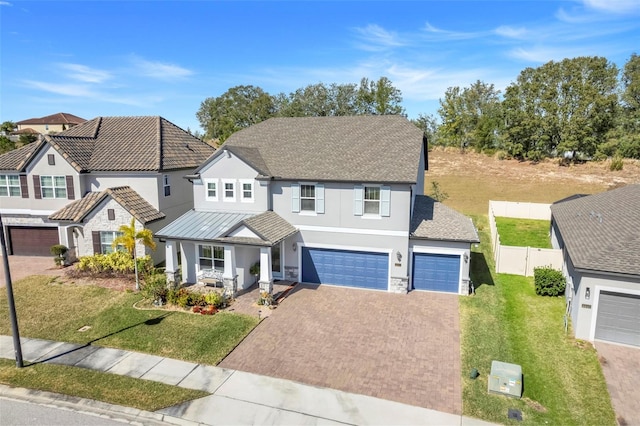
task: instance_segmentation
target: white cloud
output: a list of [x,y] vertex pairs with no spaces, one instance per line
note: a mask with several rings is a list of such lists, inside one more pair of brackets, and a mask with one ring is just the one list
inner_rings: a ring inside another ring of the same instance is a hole
[[135,71],[143,76],[163,80],[182,79],[194,74],[191,70],[182,67],[177,65],[165,63],[157,61],[149,61],[132,54],[131,61],[135,67]]
[[107,71],[95,69],[81,64],[65,63],[60,63],[59,67],[69,72],[67,76],[73,79],[89,83],[101,83],[113,77],[112,74]]
[[623,14],[635,12],[640,12],[640,2],[637,0],[584,0],[584,5],[588,8],[607,13],[619,14]]
[[429,37],[441,40],[464,40],[476,38],[481,37],[487,34],[484,32],[460,32],[441,29],[436,27],[432,25],[427,21],[424,26],[424,33]]
[[30,80],[23,80],[23,83],[28,87],[56,94],[75,97],[91,97],[95,95],[88,85],[76,84],[70,84],[52,83]]
[[522,27],[518,28],[506,25],[497,27],[494,31],[494,33],[500,36],[508,38],[517,39],[521,39],[529,35],[529,33],[526,28]]
[[370,24],[365,27],[358,27],[353,30],[360,35],[360,39],[365,43],[358,46],[363,50],[374,51],[385,50],[385,49],[403,46],[405,44],[397,34],[386,30],[378,25]]
[[5,1],[0,1],[0,6],[12,6],[12,3]]

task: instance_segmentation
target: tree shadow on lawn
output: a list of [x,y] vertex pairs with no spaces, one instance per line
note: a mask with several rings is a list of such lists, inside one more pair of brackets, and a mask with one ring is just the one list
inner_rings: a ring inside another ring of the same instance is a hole
[[173,314],[175,312],[166,312],[156,317],[145,320],[105,335],[94,339],[84,344],[78,344],[78,347],[74,348],[62,353],[57,354],[51,357],[28,364],[31,365],[50,362],[56,359],[67,356],[76,352],[84,351],[87,348],[91,347],[93,343],[94,343],[133,328],[143,325],[155,325],[159,324],[167,317]]
[[470,269],[470,276],[473,283],[475,289],[476,289],[483,285],[487,285],[494,286],[495,284],[488,264],[485,257],[484,253],[476,252],[471,252]]

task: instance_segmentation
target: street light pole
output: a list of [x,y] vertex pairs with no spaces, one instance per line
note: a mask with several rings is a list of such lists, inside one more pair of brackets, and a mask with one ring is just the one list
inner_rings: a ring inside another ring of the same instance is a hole
[[24,367],[23,360],[20,339],[17,318],[13,294],[12,283],[9,265],[8,255],[2,220],[2,216],[0,213],[0,245],[2,248],[2,254],[4,265],[5,277],[7,292],[8,303],[12,332],[16,365],[19,368]]

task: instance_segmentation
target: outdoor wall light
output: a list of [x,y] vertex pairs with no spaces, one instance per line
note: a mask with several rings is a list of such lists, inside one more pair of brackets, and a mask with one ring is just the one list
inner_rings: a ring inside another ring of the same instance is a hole
[[585,292],[585,298],[586,300],[590,300],[590,287],[586,287]]
[[466,253],[464,253],[464,262],[467,263],[468,263],[469,259],[469,255]]
[[402,253],[398,250],[396,254],[396,255],[398,262],[401,262],[402,258]]
[[294,243],[292,245],[292,250],[295,252],[297,249],[297,245],[298,244]]

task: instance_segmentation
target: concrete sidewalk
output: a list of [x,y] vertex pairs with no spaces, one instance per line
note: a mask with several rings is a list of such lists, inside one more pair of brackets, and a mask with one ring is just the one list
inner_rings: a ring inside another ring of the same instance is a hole
[[[254,424],[273,425],[288,424],[305,425],[309,424],[402,425],[486,425],[483,421],[357,394],[306,385],[296,382],[211,366],[196,364],[152,355],[95,346],[87,346],[37,339],[21,338],[23,357],[26,361],[63,364],[165,383],[182,387],[210,392],[210,396],[161,410],[156,413],[167,420],[172,419],[208,425],[221,424]],[[13,342],[11,336],[0,336],[0,357],[14,359]]]

